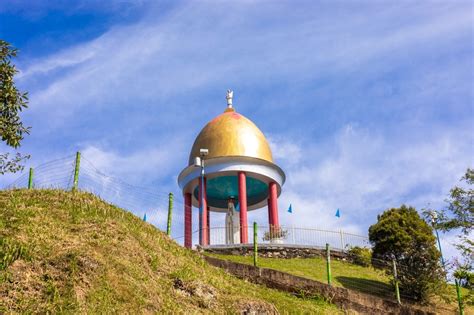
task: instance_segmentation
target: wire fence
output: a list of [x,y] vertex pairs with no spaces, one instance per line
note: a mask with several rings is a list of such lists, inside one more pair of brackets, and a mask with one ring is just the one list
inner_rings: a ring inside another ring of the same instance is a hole
[[[351,249],[357,248],[364,253],[370,253],[370,246],[367,237],[341,231],[332,231],[319,229],[290,227],[281,226],[275,231],[275,227],[267,226],[257,226],[248,229],[249,243],[246,250],[241,250],[239,242],[239,231],[232,234],[224,227],[210,227],[209,236],[210,245],[201,247],[205,252],[224,254],[223,258],[251,264],[256,258],[251,255],[258,256],[258,266],[275,269],[327,283],[383,298],[397,300],[397,295],[395,290],[394,265],[392,260],[373,259],[360,253],[354,254]],[[410,295],[398,290],[400,299],[412,300]],[[395,268],[399,268],[402,273],[408,269],[400,264],[395,264]],[[252,250],[255,240],[259,249],[254,254]],[[200,231],[195,231],[196,236]]]
[[[401,304],[405,302],[415,303],[421,300],[422,292],[427,285],[438,286],[438,290],[435,295],[428,298],[432,303],[436,303],[441,309],[455,311],[455,305],[458,301],[456,294],[456,285],[454,285],[454,278],[445,275],[445,270],[440,262],[410,262],[410,259],[404,259],[400,260],[392,259],[383,259],[371,257],[365,261],[361,261],[360,256],[349,252],[345,258],[330,262],[331,266],[331,274],[332,282],[335,286],[339,286],[387,299],[394,300]],[[329,259],[325,258],[326,264]]]
[[345,252],[338,248],[332,248],[329,243],[325,246],[305,247],[292,247],[287,244],[273,243],[267,239],[269,232],[262,239],[260,231],[255,231],[258,244],[249,244],[245,247],[231,245],[202,247],[207,255],[240,263],[252,264],[258,267],[272,269],[281,271],[327,284],[334,287],[340,287],[392,301],[399,304],[417,304],[423,300],[423,287],[430,286],[436,286],[438,290],[428,297],[429,304],[439,313],[455,313],[459,303],[466,307],[469,299],[470,294],[465,292],[456,296],[456,293],[460,288],[453,284],[453,279],[445,279],[443,275],[443,269],[440,262],[415,262],[405,258],[401,260],[372,258],[370,248],[356,248],[360,251],[353,251],[355,248],[346,248]]
[[[40,188],[59,188],[68,190],[72,187],[72,183],[75,166],[75,154],[57,159],[41,164],[34,169],[34,174],[32,177],[32,186]],[[7,189],[18,188],[28,188],[30,177],[30,173],[26,172],[16,180],[6,187]]]
[[[157,190],[153,188],[139,186],[130,184],[118,178],[106,174],[94,166],[93,162],[83,155],[70,155],[37,166],[26,172],[5,188],[8,189],[27,188],[38,189],[53,189],[72,190],[77,185],[78,190],[91,193],[112,204],[127,210],[153,224],[163,231],[167,231],[167,221],[169,205],[169,193]],[[172,231],[172,235],[178,237],[183,234],[180,224],[184,219],[182,215],[179,211],[174,211],[172,220],[178,224],[171,225]],[[173,203],[175,207],[182,207],[182,201],[178,198],[174,198]],[[77,179],[75,176],[77,170]]]

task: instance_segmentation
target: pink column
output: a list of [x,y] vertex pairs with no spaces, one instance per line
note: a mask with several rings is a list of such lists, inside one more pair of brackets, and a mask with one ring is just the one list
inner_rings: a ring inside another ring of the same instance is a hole
[[240,212],[240,243],[243,244],[248,243],[248,234],[247,211],[247,206],[246,183],[246,176],[245,172],[239,172],[238,175],[239,202]]
[[[208,245],[208,239],[207,235],[208,228],[207,217],[208,219],[207,211],[208,207],[207,206],[206,185],[207,181],[205,177],[203,185],[201,183],[201,179],[200,177],[199,184],[199,203],[201,203],[201,199],[204,204],[200,205],[200,209],[202,209],[202,214],[201,212],[199,216],[200,224],[200,233],[199,231],[200,239],[200,245],[204,246]],[[201,198],[201,194],[202,192],[203,194],[202,198]],[[202,187],[203,188],[201,193],[201,188]]]
[[270,206],[271,218],[272,222],[270,224],[277,228],[279,227],[278,209],[277,198],[278,193],[277,192],[277,186],[275,182],[271,182],[269,185],[269,192]]
[[185,234],[184,241],[184,246],[187,248],[192,248],[192,210],[191,197],[191,193],[185,193],[184,196],[185,205],[184,206],[184,236]]

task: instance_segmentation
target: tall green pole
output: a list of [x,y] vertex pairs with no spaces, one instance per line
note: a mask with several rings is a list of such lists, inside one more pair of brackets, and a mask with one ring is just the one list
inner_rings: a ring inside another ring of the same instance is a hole
[[167,235],[170,236],[171,236],[171,230],[172,218],[173,200],[173,194],[171,193],[169,193],[169,199],[168,212],[167,229]]
[[29,171],[28,187],[28,189],[32,189],[33,187],[33,178],[34,172],[33,168],[30,168]]
[[331,276],[330,259],[330,246],[327,242],[326,245],[326,252],[327,270],[327,280],[329,285],[331,285],[332,278]]
[[80,165],[80,159],[81,155],[80,152],[77,152],[76,154],[75,167],[74,174],[73,189],[72,189],[73,191],[77,190],[78,186],[79,173]]
[[462,300],[460,289],[459,283],[457,279],[455,279],[455,281],[457,296],[459,309],[459,313],[460,315],[464,315],[464,312]]
[[444,269],[446,281],[448,281],[448,274],[447,274],[445,262],[441,246],[439,235],[437,228],[436,228],[433,224],[436,235],[438,246],[440,254],[441,257],[440,257],[442,265],[443,271]]
[[437,239],[438,246],[440,253],[441,256],[441,260],[443,268],[445,268],[445,264],[444,257],[442,251],[439,235],[438,231],[436,227],[434,227]]
[[395,291],[398,304],[401,304],[400,294],[399,289],[398,278],[396,264],[395,258],[392,262],[393,262],[393,273],[395,285]]
[[[441,246],[439,234],[437,228],[436,228],[437,212],[433,210],[431,210],[430,213],[431,215],[432,225],[436,235],[438,246],[440,253],[441,257],[440,257],[443,269],[445,270],[445,263],[443,254]],[[447,275],[446,276],[447,278]]]
[[257,224],[255,221],[253,224],[253,246],[254,244],[253,253],[253,260],[255,268],[257,266],[258,248],[257,241],[258,243],[257,232],[257,228],[258,230]]

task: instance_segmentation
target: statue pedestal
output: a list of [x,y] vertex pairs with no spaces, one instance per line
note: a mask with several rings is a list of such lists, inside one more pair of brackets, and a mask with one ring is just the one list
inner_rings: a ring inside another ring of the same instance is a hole
[[284,239],[282,238],[274,238],[270,240],[270,244],[282,244],[284,243]]

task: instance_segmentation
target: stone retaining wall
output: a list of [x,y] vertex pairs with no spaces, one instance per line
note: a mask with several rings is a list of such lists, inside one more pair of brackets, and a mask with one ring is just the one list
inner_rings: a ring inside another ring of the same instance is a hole
[[210,264],[223,269],[232,274],[240,278],[246,279],[252,282],[280,290],[298,294],[313,295],[317,295],[324,298],[345,310],[350,310],[365,314],[414,314],[418,315],[439,314],[452,314],[452,311],[444,309],[431,309],[408,304],[400,305],[395,301],[383,299],[344,288],[331,286],[324,283],[296,276],[286,273],[270,269],[260,268],[249,265],[232,262],[211,257],[204,256],[204,259]]
[[[318,247],[276,244],[259,244],[258,249],[258,253],[259,257],[278,258],[308,258],[320,256],[324,257],[326,256],[326,252],[325,248]],[[253,255],[253,244],[239,244],[237,245],[218,245],[202,247],[198,245],[197,250],[212,253],[230,255],[248,256]],[[341,251],[332,249],[331,252],[331,257],[336,259],[345,260],[349,259],[346,253]]]

